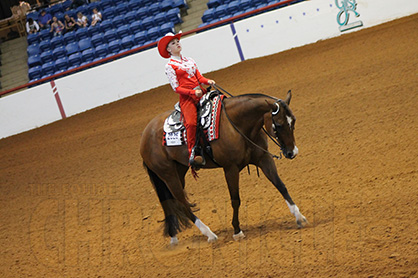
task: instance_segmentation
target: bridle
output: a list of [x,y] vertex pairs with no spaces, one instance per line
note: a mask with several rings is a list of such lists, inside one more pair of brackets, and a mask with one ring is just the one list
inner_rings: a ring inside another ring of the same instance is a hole
[[[230,118],[225,108],[223,101],[221,103],[222,109],[233,128],[248,142],[265,153],[266,153],[277,159],[282,159],[282,152],[278,155],[273,154],[267,150],[262,147],[258,145],[245,135],[233,122]],[[288,110],[287,104],[283,100],[279,99],[274,103],[276,105],[277,109],[271,112],[272,113],[273,131],[277,136],[277,130],[282,127],[274,121],[274,116],[278,114],[280,110],[280,105],[281,103],[285,110]],[[284,150],[284,146],[283,148],[284,143],[280,140],[278,136],[275,138],[270,135],[263,126],[262,129],[273,142],[280,148],[283,153]],[[230,96],[234,98],[234,96],[222,88],[218,85],[211,85],[219,92],[223,91]]]

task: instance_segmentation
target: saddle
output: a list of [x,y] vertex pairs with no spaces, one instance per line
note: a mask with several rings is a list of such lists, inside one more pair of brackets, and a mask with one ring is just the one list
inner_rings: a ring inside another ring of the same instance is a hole
[[[200,127],[203,129],[208,129],[211,123],[211,113],[213,105],[213,99],[220,94],[216,91],[211,91],[203,96],[200,100],[198,108],[198,115],[200,115]],[[185,128],[181,115],[181,109],[178,101],[174,106],[174,110],[167,118],[164,123],[164,132],[169,133],[181,131]]]
[[[198,118],[196,140],[196,145],[194,149],[194,153],[199,153],[203,154],[202,148],[198,145],[202,141],[204,147],[204,151],[212,157],[212,154],[209,142],[219,138],[219,122],[220,118],[221,102],[224,96],[217,91],[210,91],[201,98],[197,108]],[[163,141],[163,145],[168,146],[179,146],[187,143],[186,130],[182,118],[179,102],[177,102],[174,107],[174,111],[166,118],[163,128],[164,132]]]

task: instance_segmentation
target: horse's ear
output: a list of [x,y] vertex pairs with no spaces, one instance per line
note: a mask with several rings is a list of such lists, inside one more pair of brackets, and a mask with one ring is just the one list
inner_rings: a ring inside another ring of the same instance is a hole
[[285,100],[285,102],[288,106],[289,105],[291,100],[292,96],[291,90],[289,90],[287,94],[287,96]]

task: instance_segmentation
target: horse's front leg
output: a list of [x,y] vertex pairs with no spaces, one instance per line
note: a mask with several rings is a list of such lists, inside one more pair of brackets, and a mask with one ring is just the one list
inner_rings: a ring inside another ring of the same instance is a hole
[[234,240],[238,240],[244,238],[245,236],[241,229],[240,230],[239,215],[240,200],[239,191],[239,170],[236,166],[232,166],[227,169],[224,168],[225,177],[227,182],[230,195],[231,203],[233,210],[233,216],[232,223],[234,230],[234,234],[233,236]]
[[273,184],[279,191],[281,193],[287,204],[291,213],[295,216],[298,227],[301,228],[305,226],[308,222],[305,217],[301,214],[297,205],[295,204],[290,196],[286,187],[278,175],[276,167],[273,158],[269,155],[266,154],[260,159],[258,165],[262,170],[265,175]]

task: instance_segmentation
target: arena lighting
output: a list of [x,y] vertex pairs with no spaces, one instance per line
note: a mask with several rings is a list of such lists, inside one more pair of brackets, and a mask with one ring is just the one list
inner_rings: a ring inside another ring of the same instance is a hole
[[[46,77],[29,83],[23,84],[14,88],[0,92],[0,97],[17,91],[25,88],[38,85],[73,73],[82,71],[86,69],[94,66],[112,61],[126,56],[137,53],[149,48],[153,47],[157,45],[157,41],[152,43],[133,49],[108,57],[102,59],[79,67]],[[278,7],[285,6],[297,2],[301,2],[301,0],[285,0],[280,2],[248,12],[223,20],[204,26],[183,33],[183,37],[191,34],[205,31],[209,29],[223,25],[227,23],[234,22],[240,20],[249,16],[257,14],[265,11],[274,9]]]

